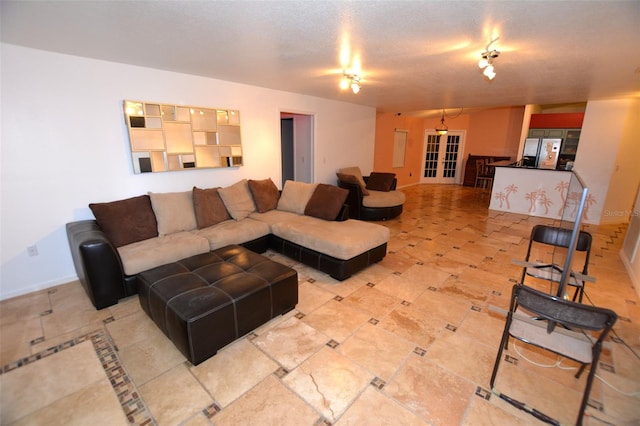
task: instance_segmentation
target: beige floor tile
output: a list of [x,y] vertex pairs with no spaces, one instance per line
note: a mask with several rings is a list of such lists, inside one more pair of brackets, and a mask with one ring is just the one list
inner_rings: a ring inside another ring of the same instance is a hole
[[39,318],[42,313],[51,309],[49,296],[46,290],[40,291],[0,301],[0,327],[10,323]]
[[[518,417],[490,403],[483,398],[479,397],[474,397],[471,401],[469,408],[461,424],[465,426],[484,426],[507,425],[521,425],[538,426],[542,423],[533,416],[523,417]],[[491,395],[491,398],[498,398],[494,395]]]
[[193,416],[213,403],[211,396],[207,393],[190,372],[185,364],[181,364],[171,370],[145,384],[139,388],[140,393],[159,425],[174,425]]
[[72,394],[77,391],[106,378],[104,371],[91,342],[87,341],[11,371],[0,376],[1,424],[7,424],[33,413],[61,398]]
[[272,360],[254,346],[246,339],[241,339],[227,346],[211,358],[196,366],[191,366],[190,371],[223,408],[260,382],[266,377],[275,372],[279,366]]
[[462,322],[458,327],[456,333],[464,335],[497,350],[499,346],[504,329],[506,317],[495,313],[487,309],[483,309],[482,313],[471,310]]
[[371,386],[370,385],[358,398],[341,417],[336,424],[336,426],[373,425],[380,426],[391,425],[416,426],[427,425],[429,424],[416,415]]
[[428,291],[422,294],[411,306],[415,309],[420,310],[431,316],[438,317],[453,325],[458,326],[469,313],[474,303],[465,299],[459,298],[449,293],[439,291]]
[[61,312],[74,313],[80,311],[94,311],[96,310],[86,292],[79,281],[75,281],[52,288],[49,292],[49,296],[51,301],[51,307],[54,313],[63,313]]
[[291,318],[286,321],[258,336],[251,342],[288,370],[292,370],[305,360],[318,351],[331,339],[329,337],[296,318]]
[[121,350],[127,346],[135,344],[147,339],[154,335],[164,336],[164,334],[151,319],[147,316],[145,312],[141,311],[105,325],[116,346]]
[[405,279],[402,275],[391,275],[376,285],[376,289],[389,295],[397,298],[403,301],[413,302],[414,301],[429,288],[429,284],[423,281],[418,281]]
[[181,426],[212,426],[214,423],[202,412],[200,412],[195,415],[180,423]]
[[280,425],[284,426],[311,425],[315,424],[321,417],[317,412],[298,397],[273,376],[269,376],[250,391],[234,402],[219,414],[211,419],[218,425]]
[[380,319],[384,317],[392,310],[396,307],[400,306],[402,300],[394,296],[392,296],[376,289],[374,284],[371,286],[365,286],[356,291],[342,301],[343,304],[353,307],[369,314],[374,318]]
[[139,386],[186,361],[185,356],[178,350],[170,339],[162,334],[153,334],[147,339],[119,349],[119,356],[123,365],[133,381]]
[[335,294],[328,291],[308,282],[304,282],[299,285],[299,301],[296,306],[296,310],[307,315],[331,299],[335,297]]
[[351,309],[346,305],[334,300],[331,300],[310,314],[304,317],[302,321],[338,342],[342,342],[358,328],[368,321],[371,317],[369,314]]
[[104,324],[92,323],[69,332],[48,338],[31,345],[31,354],[34,355],[45,350],[75,339],[77,337],[86,335],[100,329],[104,329]]
[[85,328],[92,325],[94,330],[103,326],[105,320],[111,317],[111,313],[106,309],[98,311],[92,305],[90,309],[73,311],[63,310],[58,310],[54,309],[53,313],[41,317],[44,333],[44,337],[48,339],[74,331],[78,334],[82,334],[78,331]]
[[[516,366],[507,362],[501,362],[495,386],[497,390],[542,412],[549,416],[558,420],[563,424],[574,424],[576,420],[582,393],[559,385],[557,382],[550,380],[543,376],[537,371]],[[491,402],[517,416],[529,416],[522,412],[499,398],[491,398]]]
[[447,321],[441,318],[434,316],[412,307],[402,306],[392,312],[377,325],[396,335],[409,341],[424,350],[428,348],[447,325]]
[[295,392],[330,421],[334,422],[347,408],[372,380],[374,376],[345,357],[337,353],[332,349],[325,347],[320,351],[282,379],[283,383]]
[[412,355],[401,370],[384,388],[384,392],[406,407],[411,407],[413,411],[434,425],[447,425],[460,424],[464,413],[474,395],[476,387],[473,383],[457,376],[417,355]]
[[455,332],[449,332],[441,334],[437,340],[430,346],[425,356],[426,359],[456,374],[469,380],[477,385],[489,388],[489,382],[497,351],[499,345],[492,347],[476,341],[474,338]]
[[365,324],[364,326],[337,348],[338,352],[344,355],[353,361],[362,366],[383,380],[388,381],[398,369],[403,361],[415,348],[414,344],[391,333],[380,327],[369,324]]
[[120,300],[116,305],[111,306],[107,308],[111,313],[114,319],[119,319],[129,315],[137,313],[142,311],[139,300],[138,296],[136,295]]
[[87,386],[68,396],[57,400],[51,404],[17,421],[13,426],[30,426],[34,425],[51,426],[55,425],[64,426],[97,424],[113,426],[130,424],[111,385],[106,377],[97,383]]
[[25,357],[31,355],[31,342],[35,339],[42,338],[44,334],[43,331],[40,317],[26,319],[21,321],[6,323],[0,326],[0,366],[1,366]]

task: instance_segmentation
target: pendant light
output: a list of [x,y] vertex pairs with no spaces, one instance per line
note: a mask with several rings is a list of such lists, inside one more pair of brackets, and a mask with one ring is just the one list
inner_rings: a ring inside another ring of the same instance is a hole
[[447,127],[444,123],[444,108],[442,111],[442,116],[440,122],[441,124],[435,128],[435,132],[436,131],[438,135],[443,136],[447,134],[448,130],[448,125]]

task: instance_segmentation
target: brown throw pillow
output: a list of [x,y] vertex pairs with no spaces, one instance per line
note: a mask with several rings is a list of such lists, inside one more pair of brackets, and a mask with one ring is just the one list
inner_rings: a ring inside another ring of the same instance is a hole
[[306,206],[304,213],[306,215],[332,221],[336,219],[349,193],[347,189],[341,188],[336,186],[319,183],[313,193]]
[[394,181],[395,177],[395,173],[391,173],[371,172],[367,182],[366,188],[372,190],[388,192],[390,191]]
[[107,203],[92,203],[88,205],[92,211],[98,224],[105,233],[110,241],[115,247],[119,247],[158,236],[157,222],[151,204],[149,195],[139,196]]
[[363,195],[369,195],[369,194],[365,187],[360,184],[359,180],[356,176],[342,173],[338,172],[336,175],[337,176],[339,181],[341,181],[345,183],[352,184],[360,186],[362,191]]
[[271,210],[276,209],[280,195],[278,189],[273,181],[269,178],[262,180],[248,180],[248,184],[251,192],[258,212],[263,213]]
[[193,200],[197,225],[198,229],[202,229],[230,219],[231,218],[218,192],[218,188],[204,189],[193,187]]

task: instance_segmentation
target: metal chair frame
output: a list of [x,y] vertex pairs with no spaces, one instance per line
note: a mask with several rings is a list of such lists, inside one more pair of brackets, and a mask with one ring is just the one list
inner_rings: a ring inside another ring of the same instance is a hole
[[495,386],[496,379],[503,352],[507,348],[510,337],[576,361],[582,364],[574,377],[579,378],[587,365],[591,365],[577,419],[576,424],[581,426],[604,340],[617,320],[616,313],[608,309],[578,303],[544,293],[520,283],[513,286],[509,310],[507,314],[505,326],[490,381],[492,392],[505,401],[547,423],[559,425],[558,421],[528,405],[498,391]]
[[[531,251],[534,243],[544,244],[550,246],[568,248],[570,242],[572,230],[544,225],[535,225],[532,230],[525,260],[525,262],[513,262],[523,266],[523,270],[520,283],[524,284],[526,275],[559,283],[562,274],[562,267],[556,264],[548,264],[530,263]],[[582,302],[584,293],[584,289],[587,281],[595,282],[595,278],[588,276],[588,269],[590,258],[592,239],[591,234],[585,231],[580,231],[576,247],[576,251],[585,252],[585,261],[580,273],[573,272],[572,270],[566,284],[576,288],[572,300]]]

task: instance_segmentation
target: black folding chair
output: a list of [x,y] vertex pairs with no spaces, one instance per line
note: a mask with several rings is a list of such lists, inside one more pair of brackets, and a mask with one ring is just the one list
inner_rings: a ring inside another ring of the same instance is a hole
[[[536,243],[555,247],[568,248],[570,242],[572,231],[568,229],[561,228],[544,225],[535,225],[532,230],[525,260],[525,262],[514,261],[515,264],[519,264],[523,266],[522,278],[520,282],[524,284],[525,278],[529,276],[557,283],[559,283],[562,275],[562,266],[552,263],[543,264],[530,262],[530,258],[532,251],[536,247]],[[592,242],[592,238],[591,234],[585,231],[580,231],[576,247],[576,251],[585,253],[585,260],[581,271],[578,273],[571,271],[566,284],[576,288],[572,300],[582,302],[586,281],[595,281],[593,277],[588,277],[588,268]]]
[[503,352],[507,348],[509,336],[526,343],[576,361],[582,364],[574,377],[579,378],[587,365],[591,365],[586,384],[576,424],[581,425],[604,340],[617,319],[616,313],[608,309],[578,303],[545,293],[523,285],[518,284],[513,287],[511,301],[501,342],[497,355],[490,382],[493,393],[518,408],[525,411],[539,419],[550,424],[559,425],[558,421],[535,409],[497,390],[495,384]]

